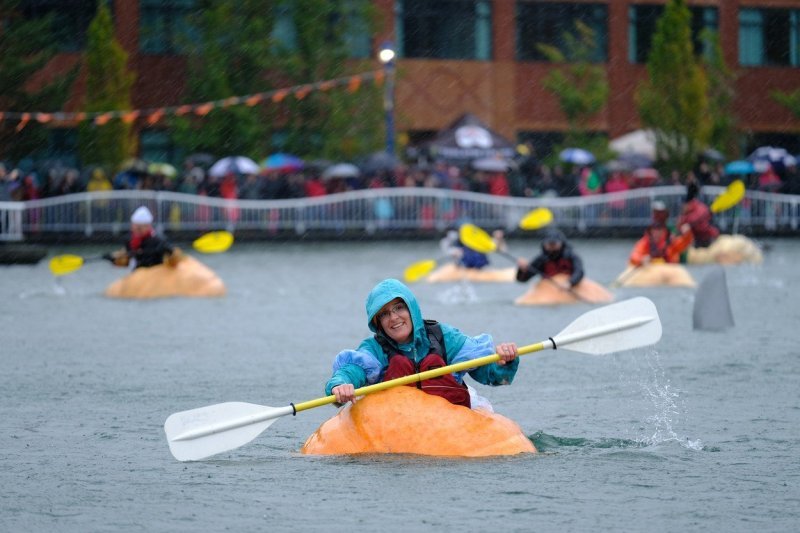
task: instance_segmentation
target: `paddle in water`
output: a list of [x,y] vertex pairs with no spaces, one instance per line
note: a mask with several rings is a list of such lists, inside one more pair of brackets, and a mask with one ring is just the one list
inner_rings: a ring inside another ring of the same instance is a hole
[[[234,239],[233,235],[229,232],[225,231],[216,231],[205,234],[197,239],[193,243],[193,247],[197,252],[208,254],[225,252],[232,246]],[[74,254],[64,254],[53,257],[49,262],[49,269],[54,276],[61,276],[73,273],[81,268],[86,263],[104,259],[104,256],[93,256],[85,258]]]
[[[282,407],[271,407],[241,402],[228,402],[175,413],[167,418],[164,428],[171,453],[179,461],[199,460],[246,445],[264,431],[279,418],[335,402],[335,396],[332,395]],[[538,343],[520,347],[517,354],[522,355],[545,350],[562,348],[584,354],[601,355],[648,346],[658,342],[663,331],[655,305],[648,298],[639,297],[595,309],[580,316],[558,334]],[[359,388],[355,392],[358,397],[395,387],[414,383],[451,373],[464,371],[496,362],[501,358],[498,353]]]

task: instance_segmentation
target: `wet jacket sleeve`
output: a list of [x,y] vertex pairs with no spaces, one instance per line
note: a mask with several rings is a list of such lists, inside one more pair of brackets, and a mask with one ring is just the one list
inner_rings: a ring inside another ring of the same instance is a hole
[[516,280],[520,282],[525,282],[544,271],[543,270],[544,264],[547,258],[543,255],[539,255],[533,259],[526,269],[517,269]]
[[644,258],[645,257],[649,256],[649,240],[646,235],[641,238],[637,242],[634,246],[632,251],[629,257],[629,263],[635,266],[641,266]]
[[573,287],[579,283],[583,279],[584,275],[584,271],[582,261],[580,257],[571,250],[569,250],[567,255],[569,260],[571,260],[573,268],[573,271],[570,277],[570,283]]
[[[496,363],[481,366],[468,371],[469,375],[474,379],[480,383],[493,386],[510,384],[513,380],[519,365],[519,357],[513,361],[505,365],[500,365]],[[471,360],[495,353],[495,345],[491,336],[487,334],[483,334],[476,337],[468,337],[464,344],[450,362],[452,364]],[[462,377],[461,373],[458,377]]]
[[348,383],[353,384],[357,388],[376,383],[379,379],[381,374],[381,363],[373,354],[367,351],[355,350],[344,350],[337,355],[333,364],[333,374],[326,384],[325,389],[325,394],[330,395],[333,388],[339,385]]

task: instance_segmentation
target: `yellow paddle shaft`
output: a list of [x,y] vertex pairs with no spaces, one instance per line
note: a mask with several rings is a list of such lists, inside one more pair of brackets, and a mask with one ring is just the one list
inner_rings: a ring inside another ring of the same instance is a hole
[[[430,370],[359,388],[355,390],[355,396],[361,396],[377,392],[398,386],[406,385],[452,373],[463,371],[497,362],[501,359],[497,353],[490,355]],[[300,403],[294,405],[294,410],[298,412],[333,403],[337,400],[334,395],[324,397]],[[519,356],[544,350],[551,346],[550,340],[517,348]]]

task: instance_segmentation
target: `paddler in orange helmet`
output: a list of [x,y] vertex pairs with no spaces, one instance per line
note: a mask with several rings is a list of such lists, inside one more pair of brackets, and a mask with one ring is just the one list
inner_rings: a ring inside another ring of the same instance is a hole
[[[469,370],[469,375],[478,382],[487,385],[504,385],[512,382],[519,364],[516,344],[507,342],[496,344],[488,333],[472,337],[447,324],[424,319],[415,296],[407,286],[395,279],[386,279],[377,284],[369,294],[366,301],[367,325],[374,335],[363,340],[355,350],[344,350],[337,355],[333,364],[333,374],[325,386],[326,395],[335,394],[337,403],[342,404],[355,399],[355,389],[408,375],[497,353],[501,361]],[[463,382],[463,371],[455,374],[449,374],[410,385],[419,387],[426,393],[441,396],[454,404],[472,408],[489,407],[487,401]]]
[[629,263],[636,267],[653,262],[679,263],[680,259],[680,254],[689,247],[692,242],[693,237],[689,224],[680,225],[680,235],[674,235],[668,226],[669,212],[664,203],[656,200],[652,205],[652,222],[647,228],[644,235],[635,245],[629,257]]

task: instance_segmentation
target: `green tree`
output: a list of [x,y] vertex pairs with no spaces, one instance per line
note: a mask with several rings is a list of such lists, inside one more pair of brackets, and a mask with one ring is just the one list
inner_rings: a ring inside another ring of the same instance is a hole
[[718,149],[729,155],[735,154],[738,149],[738,126],[736,116],[733,109],[733,103],[735,96],[735,83],[737,76],[725,63],[719,39],[718,33],[710,30],[704,30],[701,35],[707,53],[703,55],[703,62],[708,82],[708,100],[711,125],[708,143],[710,147]]
[[[199,36],[187,45],[189,68],[185,100],[193,102],[216,100],[343,77],[362,65],[347,59],[348,22],[352,18],[370,21],[374,9],[368,0],[300,0],[277,2],[265,10],[263,0],[249,0],[233,3],[222,0],[204,0],[199,16],[193,20]],[[311,90],[302,100],[290,95],[278,103],[268,101],[249,107],[242,105],[213,109],[206,117],[174,120],[176,142],[189,151],[206,151],[218,154],[242,154],[257,158],[278,149],[304,156],[322,156],[334,159],[351,157],[380,145],[380,91],[371,84],[366,84],[353,94],[340,87],[325,91]],[[282,39],[274,38],[280,16]]]
[[684,0],[670,0],[657,23],[647,64],[648,77],[637,89],[636,98],[639,114],[644,125],[654,130],[659,158],[668,168],[686,172],[693,167],[697,154],[708,145],[712,128],[709,110],[708,93],[709,82],[694,53],[691,35],[691,14]]
[[[104,2],[100,2],[94,18],[90,24],[87,34],[87,45],[85,53],[86,83],[85,111],[90,113],[97,112],[131,110],[131,90],[136,76],[127,69],[128,54],[116,40],[110,12]],[[78,149],[83,165],[96,164],[115,169],[127,158],[134,154],[136,144],[131,132],[131,125],[118,118],[114,118],[102,125],[97,125],[93,122],[83,122],[78,129]]]
[[[273,41],[270,37],[274,27],[275,9],[265,8],[263,0],[247,0],[231,2],[223,0],[206,0],[199,2],[197,15],[191,18],[191,23],[197,34],[183,43],[188,62],[187,84],[184,97],[186,101],[195,103],[265,92],[268,83],[265,72],[275,64]],[[187,151],[199,151],[229,155],[245,155],[256,158],[264,154],[269,142],[272,120],[264,106],[233,105],[225,107],[217,106],[202,118],[177,118],[172,121],[175,142]]]
[[791,92],[775,91],[771,92],[770,96],[777,102],[787,108],[796,118],[800,118],[800,89]]
[[597,47],[594,31],[582,21],[575,21],[575,33],[565,33],[563,50],[551,45],[540,43],[536,45],[538,49],[550,62],[569,65],[553,68],[543,80],[543,86],[558,98],[560,109],[566,118],[568,126],[563,145],[585,147],[596,153],[600,158],[608,151],[607,138],[590,134],[588,127],[589,120],[599,112],[606,104],[609,92],[609,86],[605,69],[591,60],[596,57]]
[[[285,125],[287,136],[286,149],[296,153],[307,153],[309,146],[321,157],[333,159],[348,159],[378,149],[381,145],[381,92],[373,83],[364,83],[357,91],[349,92],[343,88],[314,92],[301,101],[293,100],[289,102],[287,119]],[[374,58],[364,62],[363,66],[350,61],[347,37],[353,23],[363,22],[369,35],[375,13],[370,2],[363,0],[295,0],[292,4],[292,16],[297,35],[296,47],[284,56],[285,74],[297,84],[313,80],[336,79],[347,75],[349,69],[359,66],[365,70],[374,67]],[[316,17],[309,17],[307,13],[316,13]]]
[[[25,20],[19,12],[21,0],[0,0],[0,108],[15,112],[50,111],[61,109],[68,96],[77,70],[72,68],[66,75],[44,83],[31,83],[35,76],[58,52],[53,36],[53,16]],[[39,153],[47,143],[48,131],[46,126],[33,119],[18,132],[18,120],[0,120],[0,158],[16,160]]]

